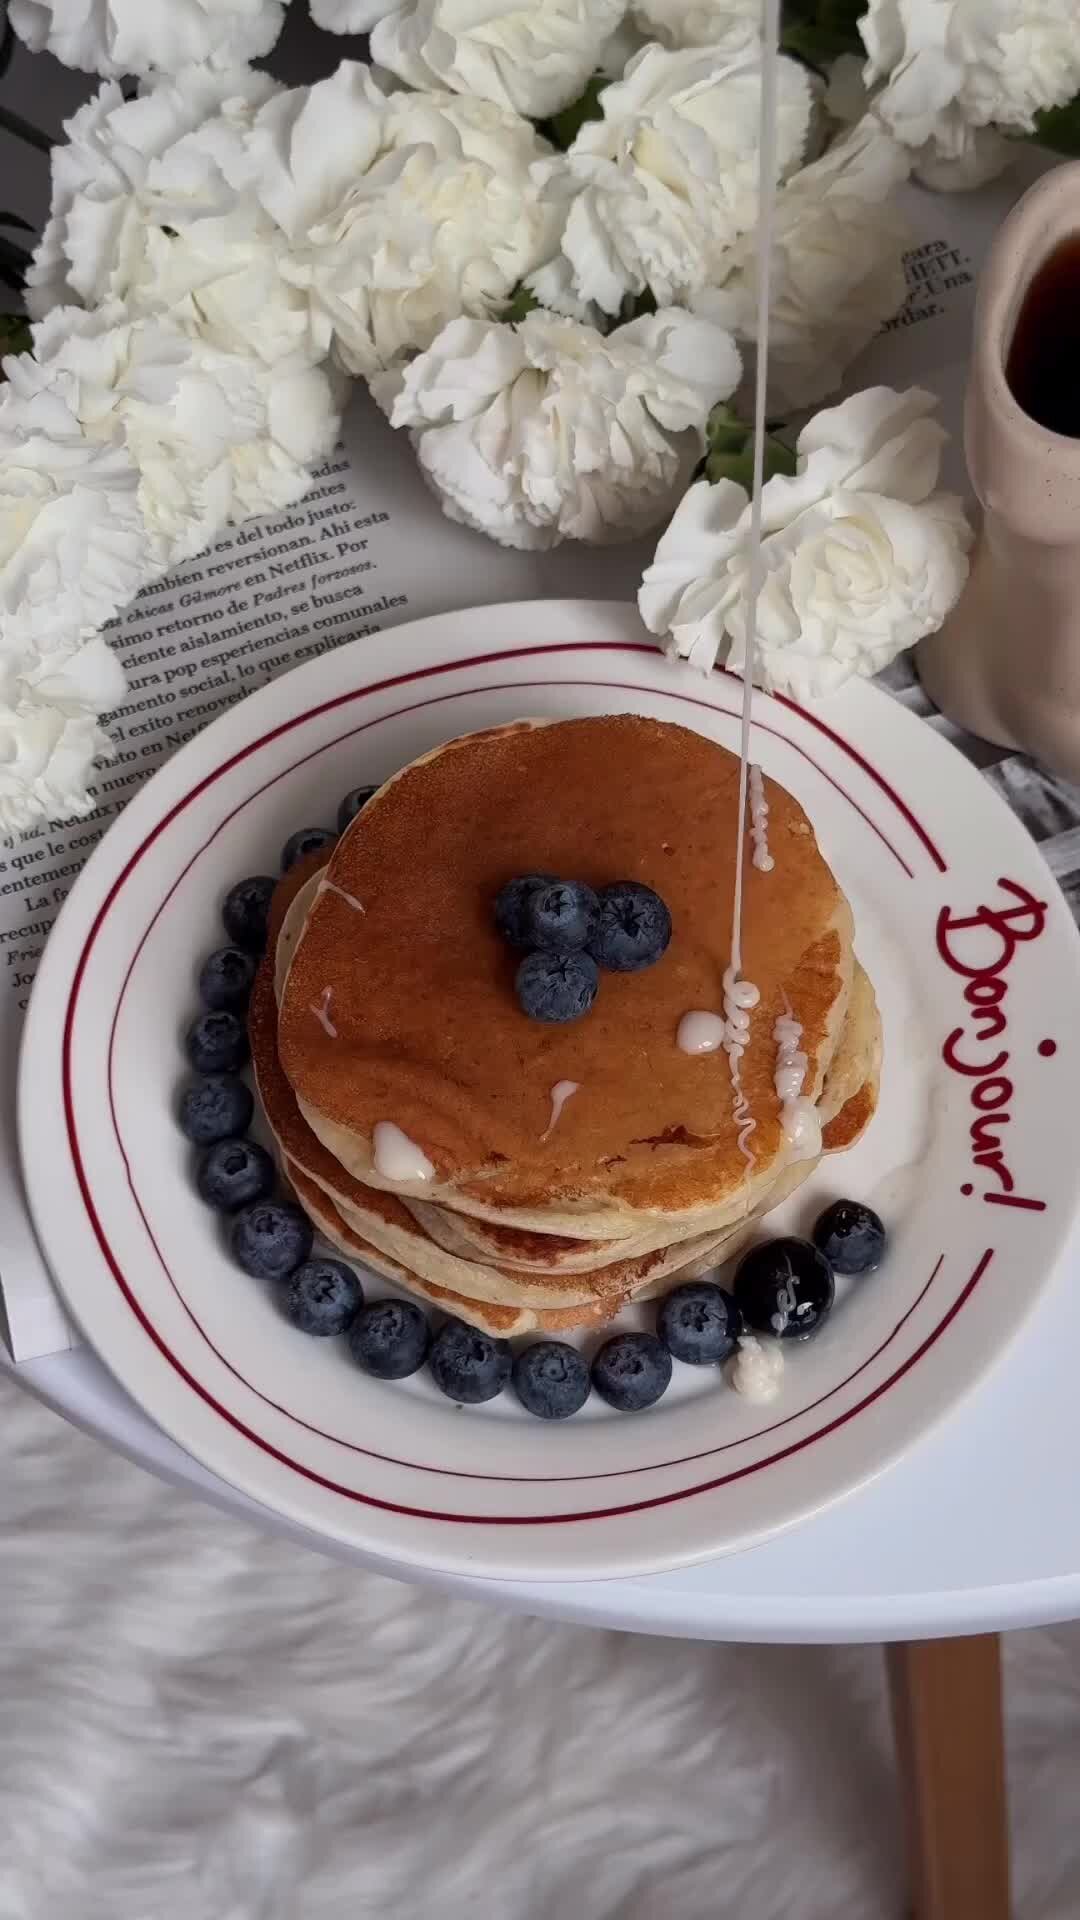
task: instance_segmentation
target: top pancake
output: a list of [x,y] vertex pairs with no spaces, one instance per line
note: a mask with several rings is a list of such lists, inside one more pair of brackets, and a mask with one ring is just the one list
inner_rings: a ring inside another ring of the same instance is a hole
[[[452,1204],[458,1211],[577,1237],[630,1234],[658,1217],[719,1223],[749,1212],[786,1157],[775,1087],[774,1023],[786,999],[800,1023],[809,1064],[804,1091],[816,1101],[843,1023],[852,974],[852,916],[800,806],[782,787],[766,782],[772,873],[746,868],[743,974],[761,989],[741,1076],[755,1124],[751,1172],[738,1148],[726,1056],[691,1058],[674,1043],[683,1012],[719,1006],[728,957],[737,827],[738,758],[694,732],[633,715],[542,724],[524,722],[451,742],[406,769],[379,791],[339,842],[295,950],[280,1006],[281,1061],[311,1126],[347,1170],[368,1183]],[[521,1013],[512,988],[518,955],[495,932],[491,902],[508,877],[541,870],[602,885],[619,878],[641,880],[662,894],[673,915],[672,945],[657,965],[636,975],[605,974],[591,1014],[565,1027],[540,1025]],[[371,1135],[379,1120],[396,1123],[433,1161],[437,1177],[424,1184],[386,1181],[372,1165]],[[552,1086],[561,1079],[580,1083],[547,1140]],[[312,1010],[329,1004],[333,1036]]]

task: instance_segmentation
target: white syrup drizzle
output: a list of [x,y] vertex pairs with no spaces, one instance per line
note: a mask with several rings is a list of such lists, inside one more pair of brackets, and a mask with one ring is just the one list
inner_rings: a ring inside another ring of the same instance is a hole
[[552,1087],[550,1096],[551,1102],[551,1113],[548,1126],[540,1136],[542,1142],[548,1139],[556,1126],[566,1103],[580,1088],[580,1083],[569,1080],[561,1080]]
[[737,1130],[737,1143],[740,1151],[749,1165],[755,1156],[747,1143],[756,1126],[741,1081],[741,1059],[749,1044],[751,1011],[758,1003],[760,996],[757,987],[751,982],[737,978],[733,967],[728,967],[723,975],[724,1045],[728,1055],[730,1074],[734,1097],[732,1110]]
[[794,1278],[790,1277],[777,1292],[777,1309],[770,1317],[770,1323],[777,1336],[784,1335],[798,1304]]
[[768,828],[769,806],[764,794],[763,777],[760,767],[754,763],[749,770],[749,796],[751,819],[751,832],[753,843],[753,866],[764,873],[773,871],[775,864],[768,847]]
[[334,1039],[338,1038],[338,1031],[329,1014],[329,1008],[332,997],[333,989],[328,986],[323,989],[318,1002],[311,1004],[310,1010],[322,1026],[330,1038]]
[[784,1009],[774,1024],[773,1036],[778,1048],[773,1082],[781,1105],[781,1122],[786,1139],[798,1158],[815,1158],[821,1151],[821,1122],[813,1103],[802,1093],[808,1066],[807,1054],[799,1048],[803,1030],[785,996]]
[[771,270],[775,199],[778,50],[780,31],[780,0],[763,0],[763,34],[759,129],[757,337],[749,567],[744,649],[736,860],[729,967],[724,974],[725,1049],[729,1060],[739,1147],[749,1163],[754,1157],[747,1143],[755,1124],[741,1083],[740,1063],[749,1041],[749,1010],[759,1001],[758,989],[742,978],[742,917],[752,708],[758,606],[763,583],[762,524]]
[[745,1335],[738,1341],[738,1351],[730,1370],[730,1381],[735,1390],[752,1403],[765,1404],[775,1399],[779,1391],[784,1365],[783,1356],[778,1342],[760,1340],[754,1335]]
[[431,1181],[435,1175],[435,1168],[419,1146],[413,1141],[394,1123],[379,1121],[373,1129],[373,1157],[375,1170],[386,1179],[397,1181]]
[[326,892],[334,893],[340,897],[355,911],[363,915],[366,911],[363,905],[357,898],[334,882],[324,877],[320,878],[317,891],[321,893]]
[[723,1047],[725,1038],[725,1023],[721,1016],[706,1010],[694,1010],[683,1015],[677,1028],[676,1042],[681,1050],[692,1056],[700,1056],[718,1051]]

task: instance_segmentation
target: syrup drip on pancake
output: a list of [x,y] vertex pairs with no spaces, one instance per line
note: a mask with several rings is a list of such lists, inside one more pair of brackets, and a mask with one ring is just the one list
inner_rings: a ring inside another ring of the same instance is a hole
[[735,886],[733,903],[730,964],[724,975],[725,1049],[728,1055],[733,1092],[733,1114],[738,1130],[738,1146],[749,1164],[755,1158],[747,1142],[756,1125],[741,1084],[740,1063],[750,1039],[750,1010],[760,998],[757,987],[742,978],[742,921],[752,705],[756,644],[757,612],[763,582],[762,521],[772,243],[774,220],[777,137],[777,80],[780,27],[780,0],[764,0],[759,136],[759,222],[755,401],[748,588],[744,650]]
[[551,1088],[551,1114],[548,1126],[540,1136],[540,1141],[547,1141],[558,1122],[565,1104],[580,1088],[580,1083],[570,1080],[560,1080]]
[[723,977],[725,1048],[728,1054],[731,1078],[734,1093],[733,1114],[738,1130],[737,1145],[744,1158],[751,1164],[755,1156],[747,1143],[756,1125],[742,1086],[740,1064],[750,1039],[750,1013],[760,1000],[759,990],[753,983],[737,978],[734,968],[729,966]]
[[333,893],[341,897],[355,911],[363,915],[366,911],[362,903],[353,895],[333,881],[324,877],[319,880],[317,892],[321,893],[326,892]]
[[781,1102],[781,1119],[786,1137],[799,1158],[816,1158],[821,1152],[821,1124],[815,1106],[802,1092],[808,1065],[807,1055],[799,1049],[803,1028],[793,1015],[790,1005],[785,998],[785,1010],[776,1020],[773,1031],[778,1050],[774,1081],[778,1098]]
[[329,1010],[333,989],[328,986],[323,991],[318,1002],[311,1005],[311,1011],[327,1033],[330,1038],[334,1039],[338,1037],[338,1031],[330,1017]]
[[778,1344],[748,1334],[739,1338],[738,1351],[730,1373],[731,1385],[745,1398],[754,1404],[766,1404],[777,1397],[784,1368],[784,1360]]
[[435,1177],[435,1168],[419,1146],[413,1141],[394,1123],[381,1121],[374,1126],[372,1142],[375,1169],[384,1178],[401,1182],[428,1182]]
[[683,1015],[679,1023],[676,1036],[677,1044],[683,1052],[696,1056],[717,1052],[725,1043],[725,1024],[720,1015],[702,1010],[694,1010]]
[[753,864],[756,869],[765,872],[773,871],[775,864],[768,847],[768,829],[769,807],[764,794],[763,778],[760,767],[755,764],[749,768],[749,796],[751,819],[751,832],[754,846]]

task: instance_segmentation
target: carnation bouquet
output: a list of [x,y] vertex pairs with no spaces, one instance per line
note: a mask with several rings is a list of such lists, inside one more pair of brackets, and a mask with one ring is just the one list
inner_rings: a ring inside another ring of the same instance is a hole
[[[746,392],[757,346],[759,122],[763,54],[758,0],[310,0],[316,23],[330,33],[369,33],[370,61],[345,60],[316,84],[285,89],[256,66],[282,29],[283,0],[9,0],[11,24],[27,45],[103,76],[53,152],[50,215],[24,279],[28,322],[8,322],[0,414],[0,830],[87,811],[87,774],[124,681],[102,631],[138,591],[245,519],[295,503],[336,437],[348,382],[365,381],[449,517],[514,548],[659,535],[639,596],[643,618],[671,650],[705,665],[744,658],[749,522]],[[942,437],[928,394],[874,389],[834,404],[851,362],[904,303],[907,232],[894,192],[913,172],[937,186],[968,187],[1004,164],[1022,136],[1079,145],[1080,35],[1072,0],[791,0],[779,66],[770,346],[764,590],[757,617],[765,682],[807,698],[881,665],[941,622],[962,586],[970,535],[959,501],[936,488]]]

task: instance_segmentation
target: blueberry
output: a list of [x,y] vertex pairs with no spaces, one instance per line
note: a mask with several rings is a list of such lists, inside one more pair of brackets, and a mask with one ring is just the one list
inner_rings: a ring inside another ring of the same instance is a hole
[[260,956],[266,945],[270,904],[277,882],[270,876],[253,876],[243,880],[231,889],[223,904],[222,913],[223,924],[231,941],[246,952]]
[[599,890],[599,922],[588,948],[602,968],[621,972],[633,972],[652,966],[664,953],[670,941],[672,928],[669,910],[658,894],[643,884],[623,881],[605,887]]
[[731,1355],[741,1329],[741,1314],[732,1295],[711,1282],[697,1281],[684,1283],[672,1289],[660,1306],[657,1321],[657,1333],[675,1359],[695,1365],[718,1365]]
[[517,968],[515,987],[519,1005],[530,1018],[549,1023],[563,1023],[575,1020],[589,1011],[596,997],[599,984],[598,968],[590,955],[580,950],[555,949],[529,953]]
[[335,845],[338,835],[333,831],[320,827],[307,827],[294,832],[286,842],[281,855],[281,869],[285,874],[302,858]]
[[210,1147],[200,1161],[196,1177],[197,1190],[204,1202],[217,1210],[230,1213],[269,1196],[275,1185],[274,1165],[269,1155],[260,1147],[247,1140],[224,1140]]
[[412,1301],[387,1298],[363,1307],[350,1328],[348,1337],[351,1354],[362,1370],[380,1379],[400,1379],[414,1374],[422,1365],[430,1347],[430,1329],[425,1315]]
[[286,1316],[299,1330],[312,1335],[331,1337],[346,1332],[354,1321],[363,1304],[363,1292],[358,1278],[350,1267],[335,1259],[314,1259],[306,1262],[293,1273],[284,1291],[282,1303]]
[[284,1280],[309,1258],[313,1240],[313,1231],[307,1216],[295,1205],[261,1201],[245,1208],[234,1217],[230,1229],[230,1240],[233,1253],[241,1267],[254,1278],[274,1281]]
[[765,1241],[746,1254],[736,1270],[733,1285],[734,1296],[747,1324],[755,1331],[790,1340],[807,1339],[819,1329],[832,1307],[835,1291],[832,1269],[827,1259],[811,1242],[793,1237]]
[[450,1319],[441,1327],[433,1340],[429,1357],[429,1366],[435,1383],[443,1393],[460,1404],[476,1404],[490,1400],[501,1392],[511,1375],[512,1353],[508,1342],[491,1336],[456,1319]]
[[525,922],[525,911],[533,894],[554,883],[556,877],[550,874],[536,873],[510,880],[502,887],[494,902],[494,917],[497,930],[509,944],[523,948],[531,945]]
[[243,1134],[251,1123],[254,1107],[253,1093],[242,1080],[227,1075],[215,1075],[190,1081],[182,1092],[179,1109],[179,1125],[186,1138],[196,1145],[205,1146]]
[[575,1413],[584,1405],[590,1391],[589,1370],[580,1355],[570,1344],[553,1340],[535,1342],[520,1351],[513,1363],[512,1380],[515,1392],[527,1411],[542,1419],[564,1419]]
[[579,882],[557,881],[531,891],[525,903],[523,918],[529,947],[544,949],[574,949],[586,947],[597,930],[599,919],[599,901],[593,889]]
[[201,1014],[187,1031],[184,1044],[190,1061],[196,1071],[205,1074],[230,1074],[240,1069],[247,1062],[249,1049],[245,1027],[235,1013],[223,1010]]
[[213,1011],[224,1010],[243,1014],[246,1010],[255,973],[255,962],[253,957],[236,947],[224,947],[211,954],[205,962],[200,972],[198,986],[200,997],[205,1007]]
[[616,1335],[605,1342],[592,1361],[592,1382],[597,1391],[608,1404],[620,1411],[632,1412],[645,1409],[660,1399],[670,1383],[672,1371],[671,1355],[654,1334],[630,1332]]
[[337,818],[338,833],[343,833],[357,815],[378,790],[375,785],[356,787],[344,797],[339,806]]
[[839,1200],[823,1211],[813,1226],[812,1239],[837,1274],[852,1275],[872,1271],[880,1265],[887,1243],[886,1229],[878,1214],[865,1205],[847,1200]]

